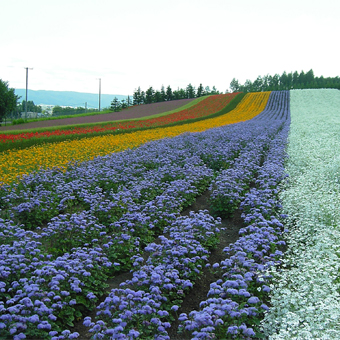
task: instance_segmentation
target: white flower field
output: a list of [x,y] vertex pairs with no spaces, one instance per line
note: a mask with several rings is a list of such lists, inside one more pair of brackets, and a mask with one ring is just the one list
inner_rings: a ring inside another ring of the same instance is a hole
[[263,326],[270,339],[338,339],[340,335],[340,298],[339,293],[340,219],[340,94],[339,90],[290,90],[291,99],[290,103],[291,117],[288,150],[289,158],[286,165],[286,170],[289,175],[289,180],[281,195],[284,212],[288,215],[289,232],[287,238],[288,249],[282,265],[274,271],[275,282],[272,286],[271,297],[272,307],[265,317]]

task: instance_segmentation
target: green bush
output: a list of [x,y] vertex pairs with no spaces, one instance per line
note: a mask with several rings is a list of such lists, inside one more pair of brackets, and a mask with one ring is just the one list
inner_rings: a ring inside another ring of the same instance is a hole
[[14,125],[23,124],[27,122],[28,121],[22,118],[18,118],[20,119],[15,119],[12,121],[12,125]]

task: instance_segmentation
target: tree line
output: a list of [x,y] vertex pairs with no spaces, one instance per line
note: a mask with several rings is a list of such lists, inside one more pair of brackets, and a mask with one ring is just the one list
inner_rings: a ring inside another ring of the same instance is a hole
[[237,79],[233,78],[230,84],[230,88],[232,92],[251,92],[272,91],[296,89],[319,88],[333,88],[340,89],[340,80],[339,76],[335,77],[315,77],[312,69],[307,72],[301,71],[300,73],[296,71],[288,73],[285,70],[281,75],[277,74],[273,75],[258,76],[254,81],[247,79],[242,86]]
[[[305,73],[304,71],[286,73],[286,71],[281,74],[259,76],[253,81],[247,79],[243,85],[234,77],[229,85],[232,92],[254,92],[314,88],[333,88],[340,89],[340,77],[315,77],[312,69]],[[118,100],[116,97],[112,100],[110,109],[114,111],[120,111],[131,106],[181,99],[193,98],[221,93],[213,86],[211,90],[209,86],[203,87],[201,83],[197,89],[190,83],[184,88],[178,88],[173,91],[170,85],[166,88],[162,85],[160,90],[150,87],[145,91],[138,87],[134,92],[131,99],[129,95],[126,100]],[[19,117],[21,112],[25,112],[25,101],[23,100],[21,104],[18,104],[19,97],[15,93],[14,89],[8,87],[8,82],[0,79],[0,124],[5,117],[11,115],[13,119]],[[78,114],[86,111],[86,108],[72,108],[70,107],[64,108],[56,106],[53,110],[53,115]],[[41,112],[41,107],[34,104],[34,101],[27,101],[27,112]]]
[[151,85],[146,91],[142,91],[140,87],[135,90],[133,94],[133,105],[149,104],[151,103],[167,101],[182,99],[186,99],[200,97],[205,95],[220,94],[220,92],[213,86],[212,91],[209,86],[203,87],[201,83],[197,89],[189,82],[185,89],[181,88],[173,91],[170,85],[166,88],[162,85],[161,90],[155,90]]
[[114,98],[111,103],[110,109],[115,112],[118,112],[127,108],[133,106],[133,102],[129,95],[126,100],[124,99],[119,101],[117,97],[114,97]]
[[179,88],[173,91],[169,84],[166,89],[162,84],[161,90],[155,89],[151,86],[145,91],[140,89],[140,85],[134,92],[132,98],[128,96],[127,100],[120,101],[115,97],[111,104],[110,109],[116,112],[127,108],[131,106],[161,102],[182,99],[186,99],[200,97],[206,95],[221,94],[214,85],[211,90],[209,86],[204,87],[201,83],[198,88],[194,87],[190,82],[185,88]]
[[73,115],[81,114],[89,112],[95,112],[99,110],[97,109],[90,109],[90,110],[84,107],[77,107],[75,108],[67,106],[68,107],[62,107],[58,105],[57,105],[53,107],[52,112],[52,116],[56,116]]
[[[36,105],[35,106],[34,101],[27,101],[27,112],[31,112],[40,113],[42,112],[42,108],[40,105]],[[26,102],[24,99],[21,103],[17,104],[16,110],[18,113],[25,112],[26,108]]]
[[19,96],[15,95],[15,91],[13,88],[9,88],[8,83],[7,81],[2,81],[4,80],[0,79],[0,124],[7,114],[15,110]]

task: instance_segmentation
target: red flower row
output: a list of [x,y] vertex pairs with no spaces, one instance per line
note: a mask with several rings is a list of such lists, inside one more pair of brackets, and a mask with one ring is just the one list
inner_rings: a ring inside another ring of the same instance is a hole
[[37,132],[29,132],[17,134],[0,134],[0,143],[12,142],[25,139],[38,138],[66,135],[78,135],[98,132],[130,129],[148,127],[159,127],[173,123],[192,119],[205,117],[221,110],[239,93],[227,93],[229,94],[216,95],[210,96],[190,108],[160,117],[143,120],[130,121],[117,123],[112,122],[105,125],[101,125],[82,128],[77,127],[70,129],[58,129],[53,131]]

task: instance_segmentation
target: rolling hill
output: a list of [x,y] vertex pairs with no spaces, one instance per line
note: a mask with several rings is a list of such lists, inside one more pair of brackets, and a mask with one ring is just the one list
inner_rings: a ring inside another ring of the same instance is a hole
[[[28,101],[33,101],[35,105],[45,105],[79,107],[85,107],[86,102],[88,108],[98,108],[99,100],[99,95],[92,93],[85,93],[69,91],[60,91],[38,90],[28,90]],[[108,94],[101,94],[101,108],[109,107],[115,96],[119,100],[125,99],[128,97],[124,95]],[[15,94],[21,97],[18,102],[25,100],[26,94],[26,89],[15,89]]]

